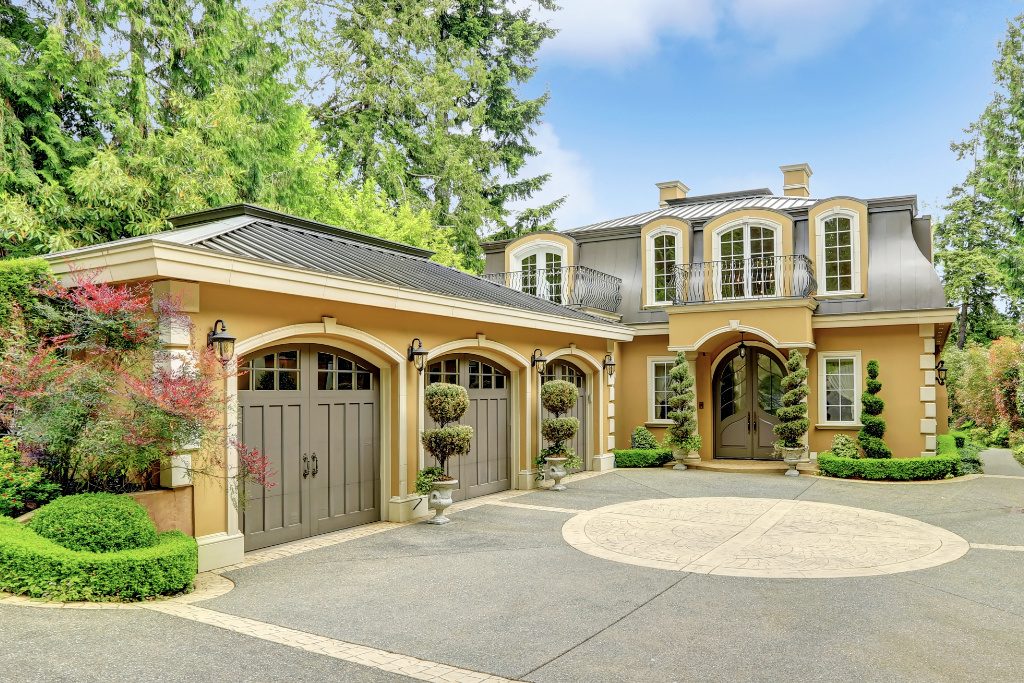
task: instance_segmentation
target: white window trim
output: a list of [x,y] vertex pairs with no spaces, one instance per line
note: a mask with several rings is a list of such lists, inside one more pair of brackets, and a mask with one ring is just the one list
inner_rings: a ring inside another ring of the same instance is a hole
[[[568,251],[566,245],[552,240],[536,240],[530,242],[515,249],[509,253],[509,260],[510,270],[514,271],[518,271],[522,270],[522,260],[533,255],[542,255],[548,253],[556,253],[560,255],[562,267],[568,266]],[[538,258],[538,267],[541,267],[539,262],[542,259]]]
[[645,297],[645,305],[652,307],[666,307],[674,305],[674,301],[655,301],[654,296],[654,243],[656,238],[665,235],[673,235],[676,240],[676,250],[675,261],[677,265],[683,263],[684,236],[682,229],[672,226],[662,226],[650,231],[645,238],[645,260],[646,268]]
[[[861,281],[860,215],[854,210],[838,207],[830,210],[816,217],[815,226],[816,243],[815,266],[815,274],[819,289],[818,297],[831,296],[863,295]],[[845,217],[851,220],[851,236],[853,275],[851,282],[852,288],[847,290],[839,290],[831,291],[827,290],[827,279],[824,272],[825,262],[825,222],[829,219],[837,216]]]
[[[860,389],[863,382],[861,355],[861,351],[829,351],[827,352],[818,352],[818,424],[830,427],[840,426],[845,427],[861,427],[861,403],[859,399]],[[826,360],[836,358],[852,358],[854,362],[854,421],[829,421],[827,417],[826,400]]]
[[654,367],[656,363],[663,363],[665,362],[674,363],[676,359],[675,356],[649,356],[647,359],[647,380],[648,388],[647,395],[648,415],[648,420],[647,424],[662,425],[671,425],[673,421],[669,420],[655,419],[655,376]]
[[[746,226],[753,227],[757,226],[772,229],[774,238],[774,253],[776,257],[784,256],[783,249],[782,224],[759,218],[740,218],[719,227],[712,232],[712,261],[717,262],[722,261],[721,250],[721,235],[738,227]],[[721,272],[719,268],[718,274],[714,279],[715,301],[739,301],[752,298],[749,285],[746,289],[748,293],[743,297],[724,297],[722,292]],[[781,265],[782,261],[776,260],[775,273],[776,287],[779,287],[782,280]],[[749,227],[744,242],[745,251],[749,244]],[[746,250],[744,259],[748,260],[752,257]]]

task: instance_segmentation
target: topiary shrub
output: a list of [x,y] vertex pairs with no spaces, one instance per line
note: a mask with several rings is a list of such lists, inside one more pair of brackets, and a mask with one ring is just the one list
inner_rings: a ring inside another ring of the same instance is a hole
[[470,450],[473,433],[472,427],[466,425],[452,424],[462,417],[469,405],[468,393],[464,387],[457,385],[442,383],[429,384],[425,391],[425,407],[429,415],[440,427],[423,431],[421,438],[422,444],[435,460],[440,468],[447,474],[448,470],[448,463],[451,458],[467,454]]
[[866,457],[871,458],[892,458],[892,452],[883,440],[886,429],[886,423],[880,416],[884,408],[884,401],[876,395],[882,390],[882,383],[877,379],[879,374],[879,363],[875,360],[870,360],[867,365],[867,375],[866,390],[862,395],[862,413],[861,418],[862,428],[858,434],[858,441]]
[[694,379],[690,373],[689,364],[683,352],[678,352],[674,364],[669,373],[668,417],[673,423],[668,429],[668,443],[688,452],[699,450],[701,446],[701,439],[697,432],[696,409],[696,395],[694,387]]
[[578,388],[572,383],[562,380],[552,380],[544,383],[541,390],[541,401],[544,408],[556,416],[552,418],[545,418],[540,426],[543,439],[551,443],[542,452],[538,459],[538,465],[542,465],[548,457],[568,457],[566,465],[571,468],[580,466],[579,459],[567,442],[574,438],[579,428],[579,421],[573,417],[561,417],[575,406],[579,396]]
[[830,453],[839,457],[856,458],[860,457],[860,451],[855,441],[849,437],[843,434],[836,434],[833,438]]
[[948,455],[941,455],[913,458],[842,458],[826,452],[820,454],[817,461],[821,475],[840,478],[856,478],[874,480],[907,481],[941,479],[961,475],[961,459],[958,454]]
[[658,449],[659,445],[655,437],[651,431],[641,424],[633,430],[630,441],[631,449]]
[[161,595],[171,595],[190,590],[198,568],[198,552],[196,540],[178,531],[169,531],[159,535],[154,545],[142,548],[101,553],[71,550],[37,534],[28,526],[0,517],[0,591],[58,601],[83,601],[140,600]]
[[808,393],[807,381],[808,373],[803,357],[797,350],[791,350],[786,365],[788,373],[782,380],[781,387],[784,393],[781,399],[781,405],[777,412],[780,422],[773,427],[776,435],[780,437],[776,444],[777,448],[795,449],[804,447],[802,439],[809,429],[806,400]]
[[156,528],[144,507],[129,497],[106,493],[93,493],[62,497],[40,508],[28,524],[36,534],[70,550],[102,553],[151,547],[156,545],[158,538]]
[[673,460],[672,450],[663,448],[645,449],[628,449],[614,450],[615,466],[619,468],[636,468],[659,467]]
[[546,410],[559,416],[570,410],[576,405],[579,395],[577,387],[572,383],[562,380],[553,380],[544,383],[541,390],[541,398],[542,404]]

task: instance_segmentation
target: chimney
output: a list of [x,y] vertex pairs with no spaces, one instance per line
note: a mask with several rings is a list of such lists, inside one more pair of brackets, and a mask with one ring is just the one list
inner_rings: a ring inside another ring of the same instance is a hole
[[659,193],[659,206],[663,207],[668,205],[669,200],[685,198],[690,188],[688,188],[685,184],[678,180],[669,181],[656,183]]
[[797,197],[810,197],[809,185],[809,181],[813,172],[807,163],[800,164],[784,165],[779,167],[783,174],[783,193],[786,196]]

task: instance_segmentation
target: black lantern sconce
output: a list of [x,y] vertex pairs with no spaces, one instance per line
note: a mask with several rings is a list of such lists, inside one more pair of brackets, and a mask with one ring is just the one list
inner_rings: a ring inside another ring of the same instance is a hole
[[543,356],[539,348],[535,349],[531,357],[531,367],[535,367],[538,373],[542,375],[544,374],[548,360],[547,358]]
[[746,347],[744,339],[744,334],[746,333],[741,332],[741,339],[738,348],[739,357],[744,360],[746,356]]
[[413,363],[419,373],[422,374],[425,366],[425,361],[429,351],[423,348],[422,341],[418,338],[414,338],[408,347],[407,356],[408,360]]
[[207,346],[215,351],[220,362],[225,365],[230,361],[234,354],[234,349],[236,338],[228,333],[224,320],[218,319],[207,336]]
[[616,364],[611,354],[606,354],[603,361],[603,367],[607,373],[608,377],[610,378],[614,376]]
[[937,385],[943,386],[945,385],[948,371],[944,360],[940,360],[935,366],[936,378]]

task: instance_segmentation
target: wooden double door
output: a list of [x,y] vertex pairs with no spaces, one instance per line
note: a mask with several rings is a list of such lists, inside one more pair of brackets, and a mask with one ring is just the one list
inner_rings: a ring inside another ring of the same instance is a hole
[[764,348],[747,346],[744,350],[734,349],[725,356],[714,371],[712,388],[714,397],[715,442],[715,458],[752,459],[778,459],[773,446],[777,438],[772,428],[779,422],[777,411],[781,405],[782,391],[781,382],[786,372],[780,360],[772,353]]
[[242,444],[265,455],[273,472],[270,488],[250,484],[243,492],[245,500],[241,515],[246,551],[379,520],[380,516],[380,391],[378,370],[369,363],[336,348],[307,344],[292,344],[258,351],[241,360],[238,381],[239,433]]

